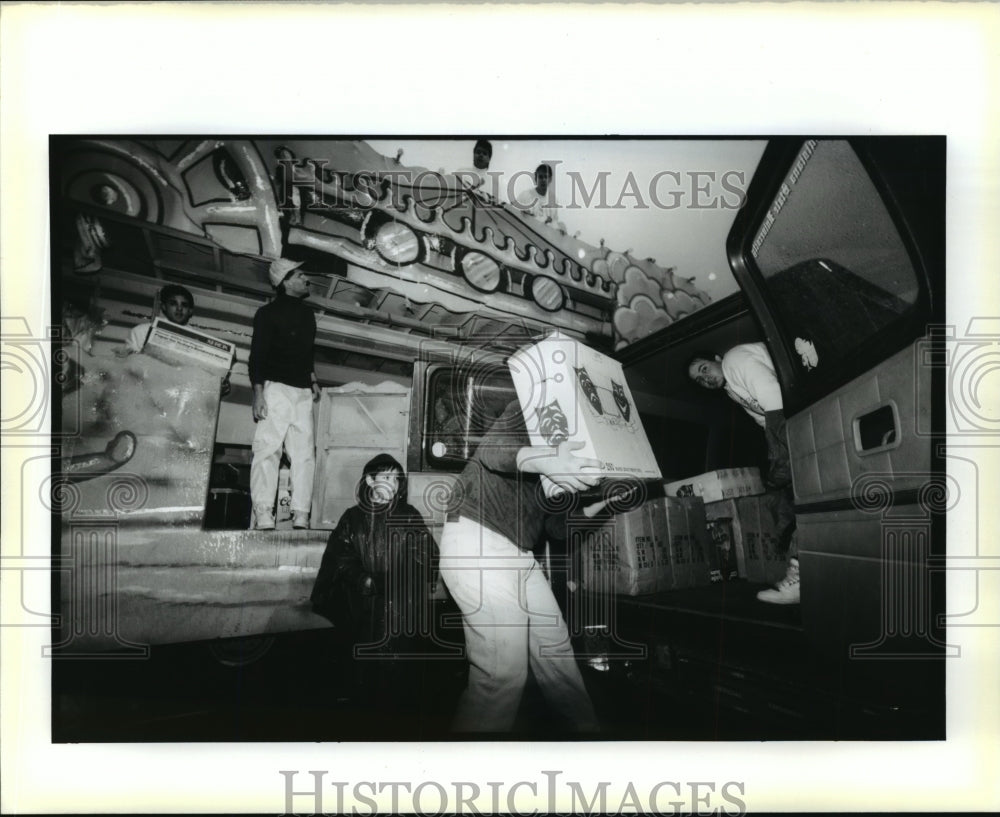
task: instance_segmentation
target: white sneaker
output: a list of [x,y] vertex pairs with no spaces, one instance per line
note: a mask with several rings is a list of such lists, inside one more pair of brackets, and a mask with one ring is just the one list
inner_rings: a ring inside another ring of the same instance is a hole
[[293,529],[309,529],[310,526],[309,521],[310,516],[308,512],[295,511],[293,514]]
[[262,507],[254,509],[254,530],[275,530],[275,519],[270,510]]
[[797,558],[791,558],[789,562],[786,577],[773,588],[760,591],[757,595],[757,599],[763,602],[777,604],[800,604],[800,584],[799,563]]

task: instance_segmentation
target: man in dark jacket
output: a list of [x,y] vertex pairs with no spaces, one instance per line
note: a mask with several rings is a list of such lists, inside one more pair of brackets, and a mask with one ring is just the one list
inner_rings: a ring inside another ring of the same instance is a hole
[[[422,656],[432,632],[430,591],[433,583],[434,541],[419,511],[405,501],[406,487],[402,466],[390,455],[382,453],[365,464],[357,492],[358,504],[346,510],[329,538],[311,596],[314,611],[351,632],[352,652],[359,690],[369,696],[388,691],[394,697],[407,694],[407,673],[398,660]],[[410,684],[409,692],[415,691],[416,684]]]
[[271,263],[268,277],[277,291],[276,298],[258,310],[254,318],[249,364],[249,375],[253,390],[252,412],[257,426],[253,442],[250,486],[256,529],[273,529],[275,525],[273,511],[277,490],[279,464],[283,447],[288,455],[291,466],[293,528],[308,529],[313,485],[315,455],[312,404],[320,398],[320,389],[313,368],[313,348],[316,332],[315,314],[304,302],[309,293],[307,280],[300,269],[301,263],[279,258]]

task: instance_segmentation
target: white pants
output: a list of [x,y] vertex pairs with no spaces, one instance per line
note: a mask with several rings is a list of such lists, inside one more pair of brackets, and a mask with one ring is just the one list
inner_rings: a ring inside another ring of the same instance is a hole
[[253,453],[250,476],[251,497],[254,508],[272,508],[276,498],[280,460],[283,445],[290,460],[290,475],[292,486],[291,508],[293,512],[309,513],[313,488],[315,455],[314,448],[312,389],[295,388],[275,381],[265,381],[263,392],[268,415],[257,423],[252,446]]
[[514,726],[529,667],[550,705],[562,714],[570,728],[585,732],[598,731],[598,722],[575,659],[566,624],[544,574],[532,554],[520,550],[513,542],[471,520],[464,518],[447,523],[443,529],[440,550],[440,575],[462,613],[467,653],[470,664],[468,684],[460,699],[453,726],[457,731],[506,732]]

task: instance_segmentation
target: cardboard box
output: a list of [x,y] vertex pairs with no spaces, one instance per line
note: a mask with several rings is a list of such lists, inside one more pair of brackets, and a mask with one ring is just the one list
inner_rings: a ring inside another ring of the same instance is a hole
[[709,559],[711,563],[711,569],[710,573],[712,582],[732,581],[739,577],[731,518],[721,518],[707,521]]
[[663,577],[664,589],[677,589],[709,585],[711,570],[704,502],[698,498],[665,498],[650,503],[664,509],[666,517],[666,527],[669,544],[670,563]]
[[739,576],[755,583],[772,584],[784,577],[787,567],[787,555],[778,552],[778,534],[774,511],[778,499],[776,491],[767,494],[705,504],[707,522],[719,528],[726,524],[732,536],[732,552],[735,556],[736,568]]
[[740,467],[713,471],[685,479],[665,484],[664,491],[667,496],[697,496],[702,498],[704,502],[709,503],[746,496],[763,494],[765,490],[760,476],[759,469],[755,467]]
[[661,479],[661,473],[641,422],[620,363],[561,334],[555,333],[549,337],[512,355],[508,363],[532,445],[550,447],[566,440],[585,443],[582,449],[573,452],[578,456],[596,459],[602,463],[600,473],[606,477],[646,479]]
[[710,570],[704,504],[700,499],[660,499],[649,501],[633,511],[617,514],[609,520],[572,519],[568,524],[568,537],[571,548],[578,548],[581,555],[581,586],[592,593],[614,593],[635,596],[710,584]]

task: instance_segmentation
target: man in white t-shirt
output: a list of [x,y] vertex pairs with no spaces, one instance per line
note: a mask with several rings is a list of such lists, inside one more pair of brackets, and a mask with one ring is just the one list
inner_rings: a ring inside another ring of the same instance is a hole
[[552,182],[554,174],[552,166],[546,163],[542,163],[534,171],[532,189],[519,193],[515,205],[525,213],[552,227],[565,233],[566,229],[564,224],[559,220],[559,206],[555,198]]
[[770,488],[780,489],[776,520],[780,546],[788,549],[789,564],[786,576],[776,587],[758,593],[758,599],[767,603],[794,604],[800,602],[799,566],[794,535],[795,527],[794,504],[791,486],[791,472],[781,391],[772,360],[764,343],[751,343],[733,347],[721,357],[711,353],[697,353],[691,357],[688,366],[688,376],[702,387],[710,389],[724,389],[729,397],[743,407],[746,412],[765,432],[768,450],[768,472],[764,483]]
[[[186,326],[193,315],[194,307],[194,299],[192,293],[185,287],[175,284],[166,284],[158,294],[160,309],[165,323],[180,326]],[[138,353],[143,350],[152,328],[152,322],[143,322],[132,328],[127,335],[124,347],[118,354],[125,355]],[[227,395],[231,388],[230,375],[228,371],[222,381],[222,396]]]

